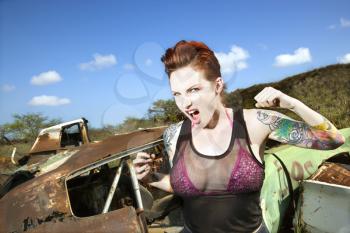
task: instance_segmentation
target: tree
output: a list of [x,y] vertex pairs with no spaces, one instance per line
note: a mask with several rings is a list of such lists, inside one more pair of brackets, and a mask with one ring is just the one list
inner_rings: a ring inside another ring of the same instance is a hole
[[38,134],[41,129],[45,128],[61,123],[61,119],[53,119],[49,120],[48,117],[44,116],[40,113],[30,113],[26,114],[13,114],[14,122],[12,123],[4,124],[2,127],[4,134],[11,134],[11,138],[17,140],[23,140],[27,142],[33,142],[36,138]]
[[171,99],[167,99],[169,100],[158,100],[154,102],[152,107],[148,110],[149,119],[153,119],[154,122],[159,122],[167,124],[172,123],[174,123],[180,121],[184,119],[184,115],[181,112],[177,107],[175,101]]

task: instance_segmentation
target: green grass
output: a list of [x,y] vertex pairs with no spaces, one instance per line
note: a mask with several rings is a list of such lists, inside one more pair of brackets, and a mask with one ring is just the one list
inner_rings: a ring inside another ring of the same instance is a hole
[[[14,147],[11,145],[0,145],[0,172],[5,172],[14,169],[15,167],[16,166],[11,163],[11,155]],[[28,153],[32,145],[31,143],[18,143],[13,145],[16,147],[16,152],[14,157],[15,161],[16,161],[21,158]]]
[[[16,147],[16,155],[14,156],[21,156],[26,155],[29,151],[32,145],[32,143],[18,143],[13,145]],[[13,149],[13,146],[11,145],[0,145],[0,157],[10,157],[12,153]]]

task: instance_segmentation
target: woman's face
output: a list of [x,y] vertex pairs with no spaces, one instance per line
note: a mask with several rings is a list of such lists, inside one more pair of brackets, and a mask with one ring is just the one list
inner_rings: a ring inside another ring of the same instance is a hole
[[[212,118],[215,111],[220,103],[220,94],[216,86],[217,82],[212,82],[207,80],[203,71],[193,69],[190,65],[182,68],[178,69],[171,73],[170,78],[170,84],[173,96],[178,107],[192,122],[196,126],[202,127],[206,127]],[[220,77],[218,79],[222,80]]]

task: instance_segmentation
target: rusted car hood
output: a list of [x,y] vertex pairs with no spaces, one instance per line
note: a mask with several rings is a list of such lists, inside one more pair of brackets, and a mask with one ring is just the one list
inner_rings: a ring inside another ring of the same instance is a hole
[[140,147],[161,138],[164,131],[165,127],[156,128],[141,130],[133,132],[126,134],[115,135],[108,138],[102,141],[97,143],[89,144],[82,146],[80,150],[75,154],[65,163],[59,168],[66,171],[75,171],[75,170],[86,166],[94,162],[98,161],[111,155],[117,154],[130,149]]
[[[56,216],[60,219],[65,219],[71,223],[66,225],[74,224],[74,220],[71,211],[66,188],[65,181],[66,176],[77,170],[109,156],[142,146],[161,138],[165,127],[159,127],[145,130],[141,130],[126,134],[116,135],[97,143],[83,145],[79,151],[74,154],[60,166],[50,171],[24,183],[16,187],[6,194],[0,201],[0,232],[16,232],[33,231],[37,228],[38,232],[45,231],[50,228],[46,220],[49,219],[56,221]],[[133,212],[127,211],[127,215],[132,219],[136,220]],[[86,219],[86,227],[92,224],[94,219],[90,220]],[[79,225],[75,225],[74,229],[79,229]],[[36,227],[45,223],[41,228]],[[112,232],[110,231],[101,231],[102,232]],[[105,226],[109,228],[112,226]]]

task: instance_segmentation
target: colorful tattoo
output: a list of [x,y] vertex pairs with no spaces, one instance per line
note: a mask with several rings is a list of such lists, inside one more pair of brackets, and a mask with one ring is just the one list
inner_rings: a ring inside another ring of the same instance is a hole
[[269,126],[270,130],[272,131],[268,138],[270,138],[283,143],[286,143],[302,147],[324,150],[334,149],[343,144],[344,140],[342,136],[334,126],[326,119],[322,124],[315,126],[310,126],[303,122],[296,121],[286,118],[281,117],[276,115],[272,115],[266,112],[262,111],[258,111],[257,116],[258,120],[264,124]]

